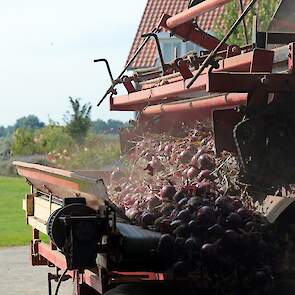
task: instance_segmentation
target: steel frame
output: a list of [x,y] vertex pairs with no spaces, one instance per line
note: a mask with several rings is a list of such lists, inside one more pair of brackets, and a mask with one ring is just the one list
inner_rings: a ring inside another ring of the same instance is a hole
[[139,120],[139,124],[146,127],[144,128],[156,132],[164,132],[175,127],[176,122],[179,124],[184,123],[187,125],[191,124],[197,121],[205,121],[210,119],[212,114],[212,109],[220,109],[234,107],[247,103],[247,94],[243,94],[229,93],[231,94],[218,95],[214,95],[200,99],[192,100],[186,100],[186,101],[157,105],[148,107],[140,113]]
[[[68,271],[67,274],[73,279],[74,285],[86,285],[90,287],[98,293],[98,294],[102,294],[108,290],[112,285],[116,285],[120,283],[129,283],[141,281],[164,281],[164,275],[160,273],[142,272],[126,272],[108,271],[105,269],[97,266],[97,268],[92,270],[87,270],[82,274],[78,275],[76,271]],[[48,245],[43,242],[39,240],[34,240],[34,246],[31,250],[31,256],[34,262],[32,265],[36,266],[39,265],[49,265],[52,267],[56,267],[61,270],[65,270],[67,267],[66,259],[64,255],[58,251],[54,245]],[[76,293],[73,295],[85,295],[80,289],[80,293]]]
[[[169,78],[164,85],[156,87],[152,84],[149,85],[149,88],[139,91],[120,96],[111,97],[110,103],[111,107],[111,110],[138,111],[142,110],[148,106],[162,103],[166,103],[186,99],[189,97],[195,97],[197,91],[206,90],[206,86],[208,77],[207,75],[209,71],[207,68],[198,79],[194,83],[190,89],[187,89],[187,85],[192,79],[174,78],[169,81]],[[274,52],[261,49],[255,49],[254,51],[236,56],[225,59],[219,62],[220,68],[216,70],[216,72],[223,71],[244,71],[246,72],[250,71],[255,67],[257,71],[271,71],[273,62]]]
[[[294,58],[295,54],[295,43],[290,43],[288,47],[288,70],[284,73],[266,73],[255,70],[250,73],[209,73],[207,83],[206,90],[213,92],[226,92],[247,93],[251,93],[257,91],[267,93],[290,92],[295,92]],[[231,84],[227,83],[227,81],[231,81]]]
[[278,44],[288,44],[294,41],[295,39],[295,33],[293,32],[294,33],[270,32],[257,32],[255,38],[254,42],[258,48],[267,48],[267,45]]
[[[172,17],[168,14],[164,14],[161,19],[158,27],[162,27],[169,31],[174,35],[184,40],[185,41],[190,41],[196,44],[197,44],[203,48],[210,50],[213,50],[219,44],[220,40],[209,34],[205,32],[196,26],[196,24],[189,22],[181,24],[176,27],[172,28],[167,24],[168,22]],[[221,50],[225,50],[227,49],[227,45],[225,45],[220,48]]]
[[[269,93],[280,92],[295,92],[295,76],[285,73],[282,74],[278,73],[211,73],[208,78],[206,91],[211,92],[227,92],[246,93],[259,89]],[[226,83],[231,80],[230,84]]]

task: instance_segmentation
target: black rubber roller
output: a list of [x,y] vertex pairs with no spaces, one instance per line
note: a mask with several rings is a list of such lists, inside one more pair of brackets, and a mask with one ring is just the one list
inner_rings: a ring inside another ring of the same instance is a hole
[[64,247],[67,231],[65,224],[60,220],[60,217],[69,216],[94,216],[96,215],[96,211],[91,208],[86,206],[83,204],[76,203],[78,204],[71,204],[57,210],[52,213],[49,218],[47,224],[47,232],[52,242],[60,249]]

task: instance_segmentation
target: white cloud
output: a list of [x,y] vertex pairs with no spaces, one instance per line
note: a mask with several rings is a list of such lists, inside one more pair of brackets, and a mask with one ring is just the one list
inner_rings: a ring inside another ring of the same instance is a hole
[[13,124],[18,117],[32,113],[37,115],[43,120],[47,120],[48,116],[55,120],[61,121],[63,115],[68,107],[68,96],[81,97],[85,102],[90,101],[93,105],[93,118],[100,117],[104,119],[113,118],[120,118],[124,120],[131,117],[123,112],[115,113],[108,111],[109,107],[107,102],[98,110],[95,105],[99,98],[109,86],[109,79],[103,66],[92,62],[94,58],[106,57],[110,60],[114,73],[119,73],[124,65],[135,33],[145,5],[146,0],[104,1],[86,0],[82,1],[56,0],[47,1],[41,0],[12,0],[8,1],[0,0],[0,36],[1,40],[0,63],[0,125]]

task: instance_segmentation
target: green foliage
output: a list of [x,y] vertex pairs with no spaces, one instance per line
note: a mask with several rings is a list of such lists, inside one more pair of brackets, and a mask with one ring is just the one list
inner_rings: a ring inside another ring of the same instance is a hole
[[41,121],[40,121],[38,117],[34,115],[30,115],[22,117],[18,119],[17,119],[16,123],[12,126],[4,127],[5,126],[0,126],[0,138],[7,137],[11,136],[14,132],[15,130],[20,128],[23,129],[30,129],[34,130],[39,129],[44,127],[45,125],[46,124]]
[[[54,166],[67,169],[97,169],[110,164],[115,160],[119,159],[120,155],[120,148],[117,134],[120,128],[127,125],[119,120],[109,120],[106,122],[97,119],[94,123],[90,121],[91,107],[89,104],[81,104],[79,99],[74,99],[70,97],[71,111],[67,112],[66,122],[66,126],[61,126],[52,121],[46,127],[36,116],[32,115],[18,119],[15,125],[6,127],[0,127],[0,174],[5,175],[15,175],[15,169],[12,165],[12,158],[17,158],[23,161]],[[88,132],[90,128],[92,133]]]
[[[267,30],[272,17],[279,2],[279,0],[259,0],[253,8],[251,12],[247,15],[245,19],[247,30],[248,40],[252,40],[252,32],[253,16],[256,15],[258,16],[258,31],[265,31]],[[222,39],[229,30],[230,28],[237,19],[239,15],[239,6],[238,1],[233,1],[225,5],[225,10],[221,19],[217,22],[216,22],[213,30],[214,34],[217,38]],[[245,45],[245,40],[242,22],[236,30],[229,39],[228,43],[238,45]]]
[[11,152],[11,140],[8,138],[0,138],[0,160],[5,160],[9,159]]
[[100,119],[96,119],[98,120],[92,122],[91,127],[91,131],[98,133],[102,133],[106,132],[109,128],[107,123],[104,121]]
[[38,146],[35,144],[34,139],[34,133],[32,129],[19,128],[14,132],[11,146],[11,150],[13,155],[32,155],[36,153],[38,153]]
[[110,119],[106,122],[100,119],[96,119],[98,120],[92,122],[91,125],[91,131],[95,132],[96,133],[103,133],[114,134],[118,134],[120,129],[128,126],[128,123],[123,123],[122,121]]
[[9,137],[14,132],[15,128],[14,126],[7,126],[9,127],[0,126],[0,138]]
[[80,102],[80,98],[74,99],[70,96],[69,99],[71,106],[72,110],[66,114],[65,119],[66,125],[66,129],[69,134],[78,144],[82,144],[83,143],[88,132],[91,126],[91,106],[88,104],[81,105]]
[[118,133],[119,129],[120,129],[126,126],[127,125],[121,122],[121,121],[109,119],[108,121],[108,125],[109,127],[110,133]]
[[90,133],[85,140],[85,144],[78,149],[73,149],[67,153],[58,153],[54,161],[57,166],[67,169],[100,169],[116,160],[120,159],[120,147],[118,138],[113,138],[107,137],[103,135],[92,134]]
[[6,128],[2,126],[0,126],[0,138],[3,137],[7,136],[6,135]]
[[36,144],[40,147],[38,149],[43,153],[48,153],[54,151],[61,151],[65,149],[68,149],[74,145],[75,143],[71,136],[67,133],[65,127],[56,125],[49,125],[45,127],[36,131],[35,136],[35,140]]
[[27,115],[29,116],[19,118],[16,122],[14,126],[15,129],[21,128],[26,129],[37,129],[42,128],[46,125],[44,123],[40,121],[38,117],[34,115]]

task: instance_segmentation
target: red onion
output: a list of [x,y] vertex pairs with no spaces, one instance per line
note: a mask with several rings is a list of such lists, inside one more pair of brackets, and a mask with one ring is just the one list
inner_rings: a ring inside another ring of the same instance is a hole
[[174,195],[175,195],[176,191],[175,187],[171,185],[167,185],[163,187],[160,192],[160,195],[162,199],[172,200]]
[[201,154],[197,161],[197,167],[201,170],[213,170],[215,167],[215,163],[213,158],[208,154]]
[[190,154],[192,153],[187,150],[185,150],[183,151],[179,154],[179,159],[178,157],[179,162],[185,164],[185,163],[189,163],[191,159],[192,155]]
[[141,217],[141,222],[144,227],[148,226],[153,224],[156,218],[155,215],[149,212],[144,212]]
[[198,196],[202,196],[209,192],[211,190],[212,186],[209,182],[204,181],[199,183],[198,183],[195,188],[195,191]]
[[198,166],[198,156],[196,153],[191,159],[190,164],[191,166],[196,167]]
[[209,150],[207,148],[203,146],[204,147],[200,148],[196,154],[197,159],[198,158],[203,154],[207,152]]
[[204,180],[205,179],[211,180],[212,178],[211,171],[209,170],[202,170],[198,175],[197,179],[200,181]]
[[182,175],[184,178],[187,178],[187,175],[189,168],[185,168],[187,169],[183,170]]
[[166,156],[169,156],[170,155],[173,148],[173,145],[171,144],[167,144],[164,148],[164,152]]
[[196,177],[197,177],[198,173],[198,171],[195,167],[191,167],[187,172],[187,176],[189,180],[190,178],[190,180]]
[[158,206],[160,206],[162,202],[158,197],[155,196],[151,198],[148,202],[148,209],[151,210]]

